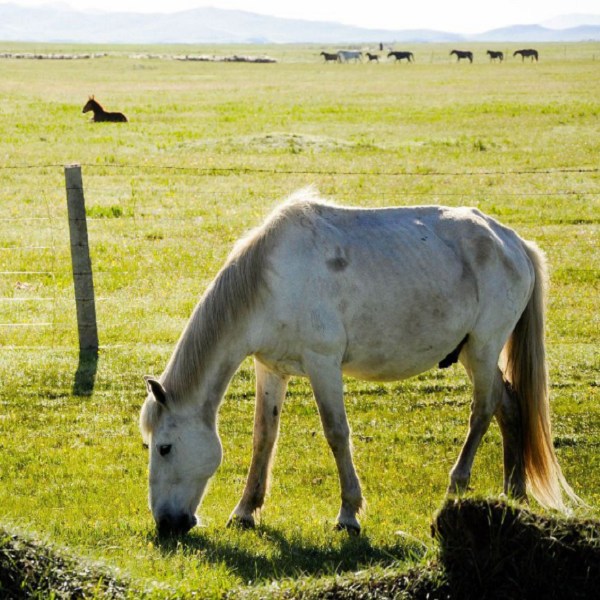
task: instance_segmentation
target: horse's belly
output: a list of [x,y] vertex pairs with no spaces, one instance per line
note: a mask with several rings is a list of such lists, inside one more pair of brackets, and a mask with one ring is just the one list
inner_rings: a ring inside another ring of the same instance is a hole
[[455,350],[466,334],[470,331],[477,316],[477,297],[472,282],[457,280],[450,285],[438,287],[434,284],[411,290],[381,290],[371,301],[363,300],[359,309],[341,315],[346,335],[346,347],[343,360],[343,370],[350,375],[364,379],[385,380],[394,380],[407,378],[423,372],[434,366]]
[[370,363],[359,364],[355,362],[343,365],[343,373],[357,379],[382,382],[389,381],[395,381],[409,378],[424,372],[436,365],[435,361],[410,366],[410,368],[404,364],[396,364],[384,362],[377,364]]
[[428,339],[421,337],[417,340],[399,340],[395,343],[377,342],[348,346],[342,366],[344,373],[360,379],[380,381],[391,381],[409,378],[430,369],[435,366],[456,348],[465,334],[463,328],[455,334],[450,334],[443,339]]

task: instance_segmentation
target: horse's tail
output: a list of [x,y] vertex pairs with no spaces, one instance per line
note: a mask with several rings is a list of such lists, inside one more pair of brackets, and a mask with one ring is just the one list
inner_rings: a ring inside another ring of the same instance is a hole
[[567,510],[563,498],[563,492],[576,504],[583,503],[564,478],[554,450],[551,432],[548,377],[545,353],[545,305],[547,281],[547,268],[544,254],[534,243],[524,242],[524,247],[534,268],[535,280],[532,295],[505,348],[506,358],[505,375],[519,398],[522,421],[523,455],[528,489],[538,502],[544,506],[562,510]]

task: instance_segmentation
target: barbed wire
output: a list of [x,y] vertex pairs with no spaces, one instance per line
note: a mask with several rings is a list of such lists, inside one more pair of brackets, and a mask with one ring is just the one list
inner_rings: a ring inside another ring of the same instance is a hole
[[[414,171],[358,170],[325,170],[309,169],[261,168],[240,166],[228,167],[199,167],[189,166],[113,163],[78,163],[79,166],[91,169],[123,169],[169,171],[177,171],[206,176],[234,174],[304,175],[341,176],[405,176],[409,177],[430,176],[468,176],[487,175],[491,176],[502,175],[516,175],[600,173],[600,167],[548,167],[521,169],[492,170],[446,171],[418,170]],[[18,170],[58,168],[63,169],[66,165],[55,163],[6,165],[0,166],[0,170]]]

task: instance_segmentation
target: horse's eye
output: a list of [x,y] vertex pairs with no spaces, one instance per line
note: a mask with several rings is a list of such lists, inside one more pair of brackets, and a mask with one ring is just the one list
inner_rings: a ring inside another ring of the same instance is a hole
[[171,450],[172,446],[171,444],[168,444],[164,445],[160,445],[159,448],[159,452],[161,456],[165,456],[169,454]]
[[144,450],[148,450],[149,447],[147,443],[143,443],[142,446],[142,447]]

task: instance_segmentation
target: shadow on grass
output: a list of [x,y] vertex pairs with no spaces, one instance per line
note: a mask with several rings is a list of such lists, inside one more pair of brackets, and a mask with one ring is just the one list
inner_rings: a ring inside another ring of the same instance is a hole
[[73,395],[78,396],[89,396],[93,394],[98,366],[99,355],[97,350],[81,350],[79,354],[79,361],[77,370],[75,374],[73,389]]
[[155,538],[156,545],[166,554],[174,552],[177,548],[182,546],[186,552],[199,552],[208,562],[216,564],[223,563],[246,581],[260,581],[298,576],[299,574],[316,576],[343,572],[376,565],[387,566],[396,561],[417,560],[425,554],[426,547],[419,541],[399,537],[397,543],[386,545],[373,545],[368,537],[363,535],[351,536],[344,532],[340,532],[342,543],[331,546],[314,544],[298,536],[289,537],[274,528],[261,526],[254,531],[246,534],[259,536],[273,547],[269,556],[255,552],[251,548],[238,546],[234,541],[226,540],[219,542],[200,531],[180,538]]

